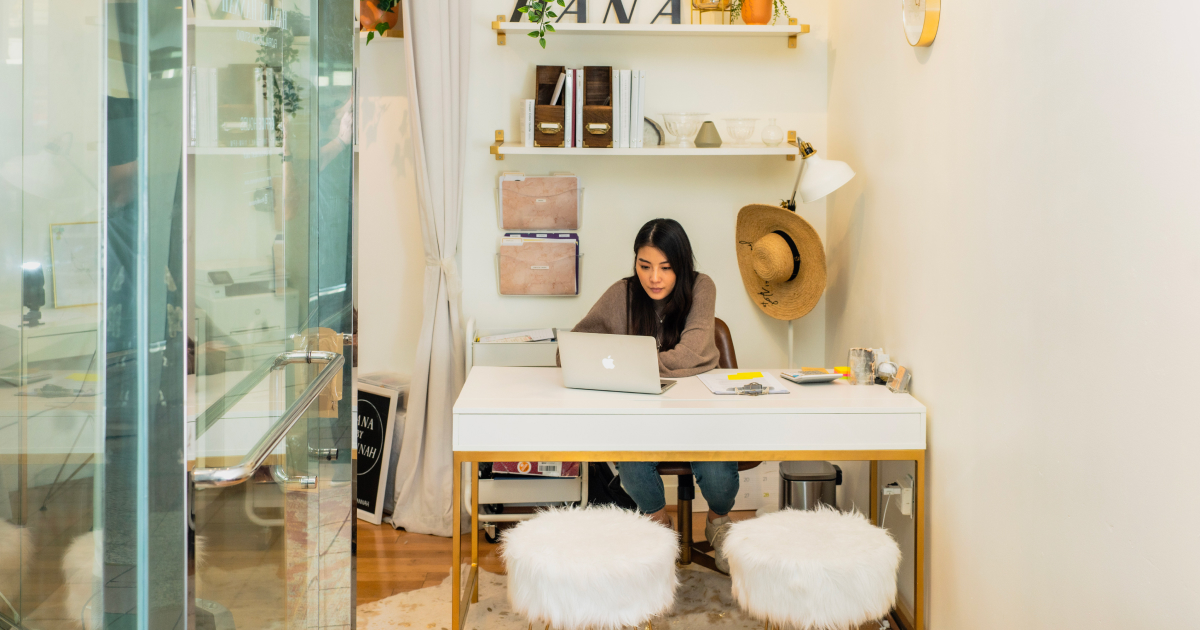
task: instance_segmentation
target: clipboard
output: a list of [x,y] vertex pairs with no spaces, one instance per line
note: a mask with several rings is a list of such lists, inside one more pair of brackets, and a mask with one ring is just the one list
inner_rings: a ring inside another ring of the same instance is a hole
[[788,394],[792,393],[785,386],[771,375],[765,372],[733,370],[714,370],[696,376],[715,395],[739,395],[739,389],[751,384],[761,385],[763,394]]

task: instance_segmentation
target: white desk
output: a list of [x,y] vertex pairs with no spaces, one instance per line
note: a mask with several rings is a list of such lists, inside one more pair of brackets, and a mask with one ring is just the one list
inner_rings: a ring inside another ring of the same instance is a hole
[[[685,378],[661,396],[564,389],[559,368],[486,367],[474,366],[455,405],[452,445],[456,470],[454,477],[453,593],[452,614],[459,629],[466,618],[460,570],[461,464],[469,463],[472,501],[478,496],[478,463],[501,460],[602,461],[728,461],[871,460],[871,518],[877,510],[877,461],[894,460],[916,462],[915,581],[913,621],[916,628],[923,628],[926,408],[908,394],[893,394],[882,386],[855,387],[843,381],[826,384],[798,385],[785,382],[791,393],[756,397],[712,395],[697,378]],[[478,506],[472,506],[472,565],[465,591],[475,603],[478,595]],[[762,370],[776,375],[781,370]]]

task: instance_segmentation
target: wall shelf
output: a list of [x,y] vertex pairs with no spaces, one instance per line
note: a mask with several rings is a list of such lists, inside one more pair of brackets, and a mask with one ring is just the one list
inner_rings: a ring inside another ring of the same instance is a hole
[[495,141],[489,152],[498,160],[503,160],[506,155],[588,156],[660,157],[675,156],[784,156],[790,161],[794,161],[799,152],[794,131],[788,132],[788,142],[772,147],[761,144],[754,144],[746,147],[724,146],[717,148],[678,147],[662,145],[640,148],[591,148],[527,147],[522,143],[505,143],[503,130],[496,130]]
[[269,154],[278,155],[282,155],[283,149],[279,147],[188,147],[187,153],[193,155],[237,155],[241,156],[252,155],[265,155]]
[[[789,48],[796,48],[796,36],[810,32],[810,26],[806,24],[797,24],[796,18],[789,18],[789,24],[753,26],[749,25],[660,24],[570,23],[553,24],[555,31],[554,35],[629,35],[678,36],[776,37],[787,37]],[[506,45],[506,34],[510,32],[523,35],[535,30],[535,25],[527,22],[509,22],[501,15],[492,23],[492,28],[497,32],[497,45]]]
[[278,26],[279,25],[271,21],[261,20],[232,19],[203,19],[189,18],[186,23],[190,26],[194,26],[202,28],[269,28]]

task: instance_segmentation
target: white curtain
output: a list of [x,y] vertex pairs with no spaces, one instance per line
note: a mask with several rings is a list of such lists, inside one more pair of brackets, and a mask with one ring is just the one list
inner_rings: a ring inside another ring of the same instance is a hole
[[426,262],[423,299],[423,322],[414,365],[407,414],[395,476],[393,526],[413,532],[449,536],[452,532],[452,407],[464,381],[460,301],[461,287],[456,261],[460,241],[467,120],[470,0],[403,0],[404,31],[420,217]]

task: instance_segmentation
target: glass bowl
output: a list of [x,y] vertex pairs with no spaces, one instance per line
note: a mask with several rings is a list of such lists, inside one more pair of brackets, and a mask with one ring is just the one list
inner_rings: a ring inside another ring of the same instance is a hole
[[725,121],[728,133],[733,144],[737,146],[748,146],[748,142],[754,131],[758,118],[726,118]]
[[694,147],[693,141],[706,117],[704,113],[667,113],[663,115],[666,130],[675,137],[675,141],[667,145],[675,147]]

